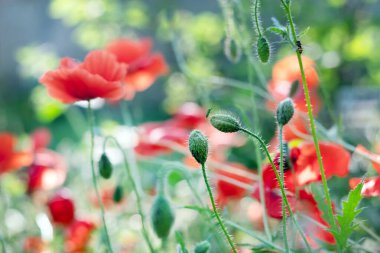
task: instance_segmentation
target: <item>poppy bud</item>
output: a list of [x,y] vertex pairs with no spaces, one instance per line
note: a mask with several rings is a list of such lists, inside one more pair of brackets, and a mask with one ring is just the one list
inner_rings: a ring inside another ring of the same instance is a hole
[[189,142],[189,149],[192,155],[198,163],[202,165],[206,162],[208,154],[208,142],[206,137],[198,130],[194,130],[190,133]]
[[261,36],[260,36],[257,42],[257,51],[259,58],[262,63],[267,63],[269,59],[270,53],[270,49],[269,44],[266,38]]
[[277,112],[276,113],[277,117],[277,121],[280,126],[283,126],[287,124],[293,116],[294,112],[294,105],[292,99],[288,98],[282,101],[281,101],[277,108]]
[[194,253],[207,253],[209,251],[210,247],[210,243],[207,241],[203,241],[199,243],[195,246]]
[[155,200],[152,207],[151,214],[151,218],[153,229],[157,236],[162,239],[167,238],[170,232],[170,230],[174,222],[175,217],[169,202],[163,195],[158,195]]
[[239,131],[241,128],[240,122],[234,117],[232,115],[226,114],[215,114],[210,117],[210,121],[213,126],[220,131],[226,133],[231,133]]
[[113,169],[113,167],[109,159],[105,153],[103,153],[100,159],[98,164],[99,168],[99,172],[101,176],[105,179],[109,179],[111,177]]
[[124,194],[123,189],[121,185],[117,185],[115,189],[113,194],[113,198],[114,202],[119,203],[122,199]]

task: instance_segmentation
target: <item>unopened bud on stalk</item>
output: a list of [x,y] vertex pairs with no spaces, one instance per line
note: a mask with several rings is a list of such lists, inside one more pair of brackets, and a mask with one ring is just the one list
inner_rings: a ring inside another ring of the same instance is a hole
[[203,241],[199,243],[195,246],[194,253],[207,253],[209,251],[210,247],[210,243],[207,241]]
[[241,49],[237,42],[232,38],[229,36],[225,39],[224,44],[224,52],[228,60],[232,62],[232,63],[236,63],[240,60],[241,56]]
[[277,117],[277,121],[280,126],[284,126],[285,125],[290,121],[293,116],[294,112],[294,105],[292,99],[288,98],[282,101],[281,101],[277,108],[276,117]]
[[103,153],[98,163],[99,168],[99,172],[102,178],[103,177],[104,179],[108,179],[111,177],[113,169],[113,167],[109,159],[105,153]]
[[123,191],[123,189],[121,185],[117,185],[114,191],[113,195],[113,199],[115,203],[119,203],[122,199],[124,194]]
[[199,164],[204,165],[207,159],[208,155],[208,142],[206,137],[198,130],[194,130],[190,133],[189,140],[189,149],[192,155]]
[[175,216],[172,209],[170,204],[166,197],[162,195],[158,195],[155,200],[152,207],[151,214],[151,218],[153,229],[157,236],[162,239],[167,238],[170,232],[170,230],[174,222]]
[[259,58],[262,63],[267,63],[269,59],[270,53],[270,47],[268,42],[266,38],[262,36],[260,36],[257,42],[257,51]]
[[226,114],[213,114],[210,118],[210,123],[217,129],[222,132],[227,133],[231,133],[239,131],[241,129],[241,125],[239,121],[234,117],[232,115]]

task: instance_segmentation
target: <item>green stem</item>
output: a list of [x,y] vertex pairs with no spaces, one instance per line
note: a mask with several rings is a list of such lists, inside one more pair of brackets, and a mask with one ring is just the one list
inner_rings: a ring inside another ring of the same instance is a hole
[[145,225],[146,223],[146,219],[144,214],[143,211],[141,199],[140,192],[134,179],[131,171],[130,168],[131,163],[128,161],[127,156],[124,151],[122,147],[115,137],[111,136],[107,136],[105,139],[103,146],[104,150],[106,146],[106,142],[110,139],[113,140],[116,145],[122,154],[126,172],[136,196],[137,210],[141,218],[143,236],[148,246],[151,253],[155,253],[156,252],[152,244],[151,243],[148,232]]
[[[302,60],[301,53],[296,49],[296,53],[298,61],[301,74],[302,81],[307,107],[310,124],[311,131],[316,152],[322,182],[328,208],[328,213],[330,224],[333,230],[337,231],[337,226],[334,217],[333,213],[333,209],[326,177],[324,168],[322,160],[321,152],[319,146],[314,120],[312,111],[312,107],[309,92],[305,74]],[[297,39],[297,34],[296,36],[295,28],[291,12],[290,6],[286,4],[281,0],[284,8],[286,12],[294,41],[292,42],[296,43]],[[337,249],[339,253],[341,250],[339,244],[337,244]]]
[[[263,180],[259,180],[259,192],[263,214],[263,219],[264,229],[266,234],[269,241],[272,241],[272,237],[269,225],[266,208],[266,204],[264,200],[265,191],[264,190],[264,185],[262,181]],[[259,129],[260,128],[259,124],[260,120],[259,122],[258,110],[255,95],[252,88],[251,102],[252,106],[253,120],[253,124],[255,129]],[[262,157],[260,152],[259,147],[254,144],[255,155],[258,169],[259,178],[262,178],[263,173],[262,162]],[[247,52],[247,49],[245,50],[248,64],[248,74],[249,82],[251,85],[251,87],[254,87],[253,83],[252,70],[250,64],[250,56]]]
[[258,7],[259,3],[258,5],[259,0],[255,0],[254,11],[254,16],[256,27],[259,37],[262,37],[262,34],[261,33],[258,15]]
[[[284,160],[283,153],[283,139],[282,137],[283,127],[281,124],[279,127],[279,136],[280,156],[280,169],[281,181],[284,186],[285,184],[284,175],[284,171],[283,158]],[[288,251],[289,253],[289,248],[287,234],[286,211],[284,198],[283,196],[282,203],[282,212],[283,220],[282,218],[283,224],[283,233],[284,245],[287,253]]]
[[228,232],[227,229],[224,224],[221,217],[220,216],[216,206],[212,191],[210,186],[208,180],[206,169],[204,164],[202,164],[202,172],[205,183],[209,196],[211,203],[213,208],[214,214],[222,230],[222,231],[231,247],[232,251],[235,253],[237,253],[237,250],[233,242],[231,237]]
[[[247,129],[241,128],[240,131],[241,131],[256,139],[259,143],[264,151],[270,163],[272,168],[274,171],[277,181],[279,182],[281,194],[289,213],[289,215],[297,228],[309,252],[312,252],[311,248],[302,229],[301,228],[298,223],[291,208],[286,195],[283,182],[282,181],[274,163],[271,157],[266,145],[262,139],[258,136]],[[262,181],[262,179],[259,180]]]
[[106,241],[109,253],[113,253],[112,247],[110,239],[106,222],[105,217],[105,212],[102,199],[101,199],[99,191],[99,188],[96,177],[94,160],[93,155],[94,157],[94,141],[95,137],[94,128],[94,118],[90,100],[88,100],[88,116],[90,128],[91,138],[90,156],[91,164],[92,181],[96,194],[97,198],[101,211],[101,217],[104,229],[105,237],[106,237]]

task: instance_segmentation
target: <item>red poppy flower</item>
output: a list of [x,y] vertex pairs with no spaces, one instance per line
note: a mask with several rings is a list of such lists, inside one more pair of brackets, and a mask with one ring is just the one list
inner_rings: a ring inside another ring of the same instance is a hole
[[118,62],[117,61],[115,56],[109,52],[97,50],[89,53],[82,64],[70,58],[63,58],[58,69],[46,72],[40,79],[40,81],[47,89],[49,94],[54,98],[59,100],[64,103],[73,103],[82,100],[88,100],[96,98],[102,98],[112,100],[118,100],[125,96],[125,89],[123,83],[126,73],[126,65]]
[[[364,180],[364,184],[361,192],[364,197],[376,197],[380,196],[380,177],[371,177],[373,178],[368,178]],[[355,188],[361,181],[363,179],[359,178],[351,178],[349,182],[351,189]]]
[[65,241],[64,245],[66,253],[85,252],[86,252],[86,248],[91,236],[91,234],[95,228],[95,225],[91,222],[83,220],[76,220],[72,222],[72,224],[68,227],[67,228],[65,234]]
[[201,124],[206,122],[207,121],[206,116],[206,112],[203,108],[196,104],[191,102],[189,102],[184,104],[178,109],[174,115],[174,121],[177,126],[185,128],[192,129],[196,128]]
[[75,216],[75,208],[73,200],[64,192],[62,191],[58,193],[48,201],[48,206],[50,213],[52,219],[55,224],[66,226],[70,225],[73,221]]
[[[327,180],[333,176],[344,177],[348,175],[349,171],[350,153],[338,144],[327,142],[320,142],[319,145],[322,157],[322,162],[324,167],[325,173]],[[297,161],[295,168],[295,176],[297,181],[297,185],[301,186],[304,185],[321,180],[320,172],[314,143],[303,143],[300,148],[301,152]],[[290,179],[292,177],[287,177]],[[291,185],[286,185],[289,187]]]
[[[247,191],[246,189],[236,185],[223,178],[224,177],[245,184],[249,185],[253,184],[254,180],[245,176],[236,173],[223,170],[216,170],[216,177],[221,176],[221,178],[216,180],[216,186],[218,193],[218,201],[219,205],[224,205],[228,200],[235,199],[240,199],[245,196]],[[236,167],[236,169],[244,172],[248,174],[253,173],[248,169],[242,165],[237,163],[229,163],[228,165],[232,167]]]
[[51,134],[49,130],[45,128],[38,128],[40,129],[36,129],[31,135],[31,137],[33,145],[33,150],[36,151],[40,149],[46,149],[48,146],[51,140]]
[[106,50],[116,56],[118,61],[128,65],[128,71],[125,80],[127,84],[126,86],[127,92],[125,98],[128,99],[132,99],[136,91],[137,92],[145,90],[153,84],[158,77],[167,73],[168,71],[168,67],[162,54],[158,53],[151,53],[152,41],[148,38],[137,41],[125,38],[123,38],[111,42],[106,46]]
[[[284,162],[284,168],[285,186],[289,191],[294,192],[296,187],[302,187],[311,183],[321,181],[321,178],[318,161],[314,145],[314,143],[307,143],[303,142],[299,147],[290,148],[290,159],[291,164],[288,164],[288,160]],[[350,153],[340,146],[334,143],[326,142],[320,142],[319,145],[322,157],[322,160],[327,180],[333,176],[344,177],[348,175],[349,173]],[[279,188],[274,172],[271,166],[267,164],[263,171],[263,179],[266,185],[271,188]],[[274,162],[278,171],[279,171],[279,154],[277,154]],[[293,166],[294,174],[292,173],[291,166]]]
[[[304,112],[307,112],[307,108],[305,103],[305,99],[302,86],[302,80],[297,57],[292,55],[279,61],[274,65],[272,73],[272,79],[269,83],[268,88],[268,92],[274,97],[274,101],[269,100],[267,104],[270,109],[275,109],[278,103],[284,99],[292,95],[295,104],[297,109]],[[316,89],[318,86],[319,82],[317,73],[314,67],[314,62],[310,58],[303,56],[302,58],[307,82],[309,90],[314,113],[318,113],[320,109],[320,101]],[[291,94],[293,85],[296,81],[300,85],[293,95]]]
[[16,141],[16,137],[10,133],[3,132],[5,133],[0,133],[0,175],[4,173],[12,171],[31,164],[33,158],[31,152],[23,152],[15,151]]

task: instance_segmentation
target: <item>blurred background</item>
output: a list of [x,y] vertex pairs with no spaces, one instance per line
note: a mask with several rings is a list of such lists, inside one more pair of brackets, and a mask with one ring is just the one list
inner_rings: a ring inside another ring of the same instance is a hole
[[[69,131],[65,125],[74,112],[46,96],[44,89],[38,83],[39,76],[47,70],[56,66],[59,58],[65,56],[82,59],[89,50],[101,47],[112,39],[125,36],[130,37],[153,37],[155,42],[155,50],[163,52],[171,68],[171,75],[161,79],[144,93],[139,93],[131,103],[132,110],[137,122],[162,119],[184,102],[196,99],[197,84],[180,72],[180,55],[186,55],[187,69],[198,78],[216,75],[221,75],[244,81],[246,77],[246,69],[244,60],[232,65],[224,53],[223,46],[225,39],[226,18],[217,1],[189,1],[183,0],[167,1],[55,0],[0,0],[0,129],[21,132],[29,132],[36,127],[44,125],[59,133],[61,128]],[[374,0],[331,0],[325,1],[297,0],[294,4],[294,14],[299,32],[307,30],[302,38],[305,54],[316,61],[321,82],[321,87],[319,91],[325,100],[324,110],[320,113],[326,124],[331,124],[332,115],[339,119],[351,138],[353,133],[366,138],[378,130],[379,117],[380,51],[376,49],[380,39],[380,3]],[[282,10],[271,4],[262,4],[263,27],[272,25],[271,17],[277,17],[281,22],[283,17]],[[289,46],[278,42],[278,38],[268,34],[273,51],[271,63],[289,53]],[[220,91],[212,92],[213,87],[207,86],[215,102],[223,101],[226,92]],[[270,79],[272,63],[262,66],[265,79]],[[249,1],[237,1],[249,9]],[[246,22],[250,22],[250,13],[246,11]],[[179,45],[175,51],[173,47],[175,43]],[[172,24],[176,29],[169,29]]]

